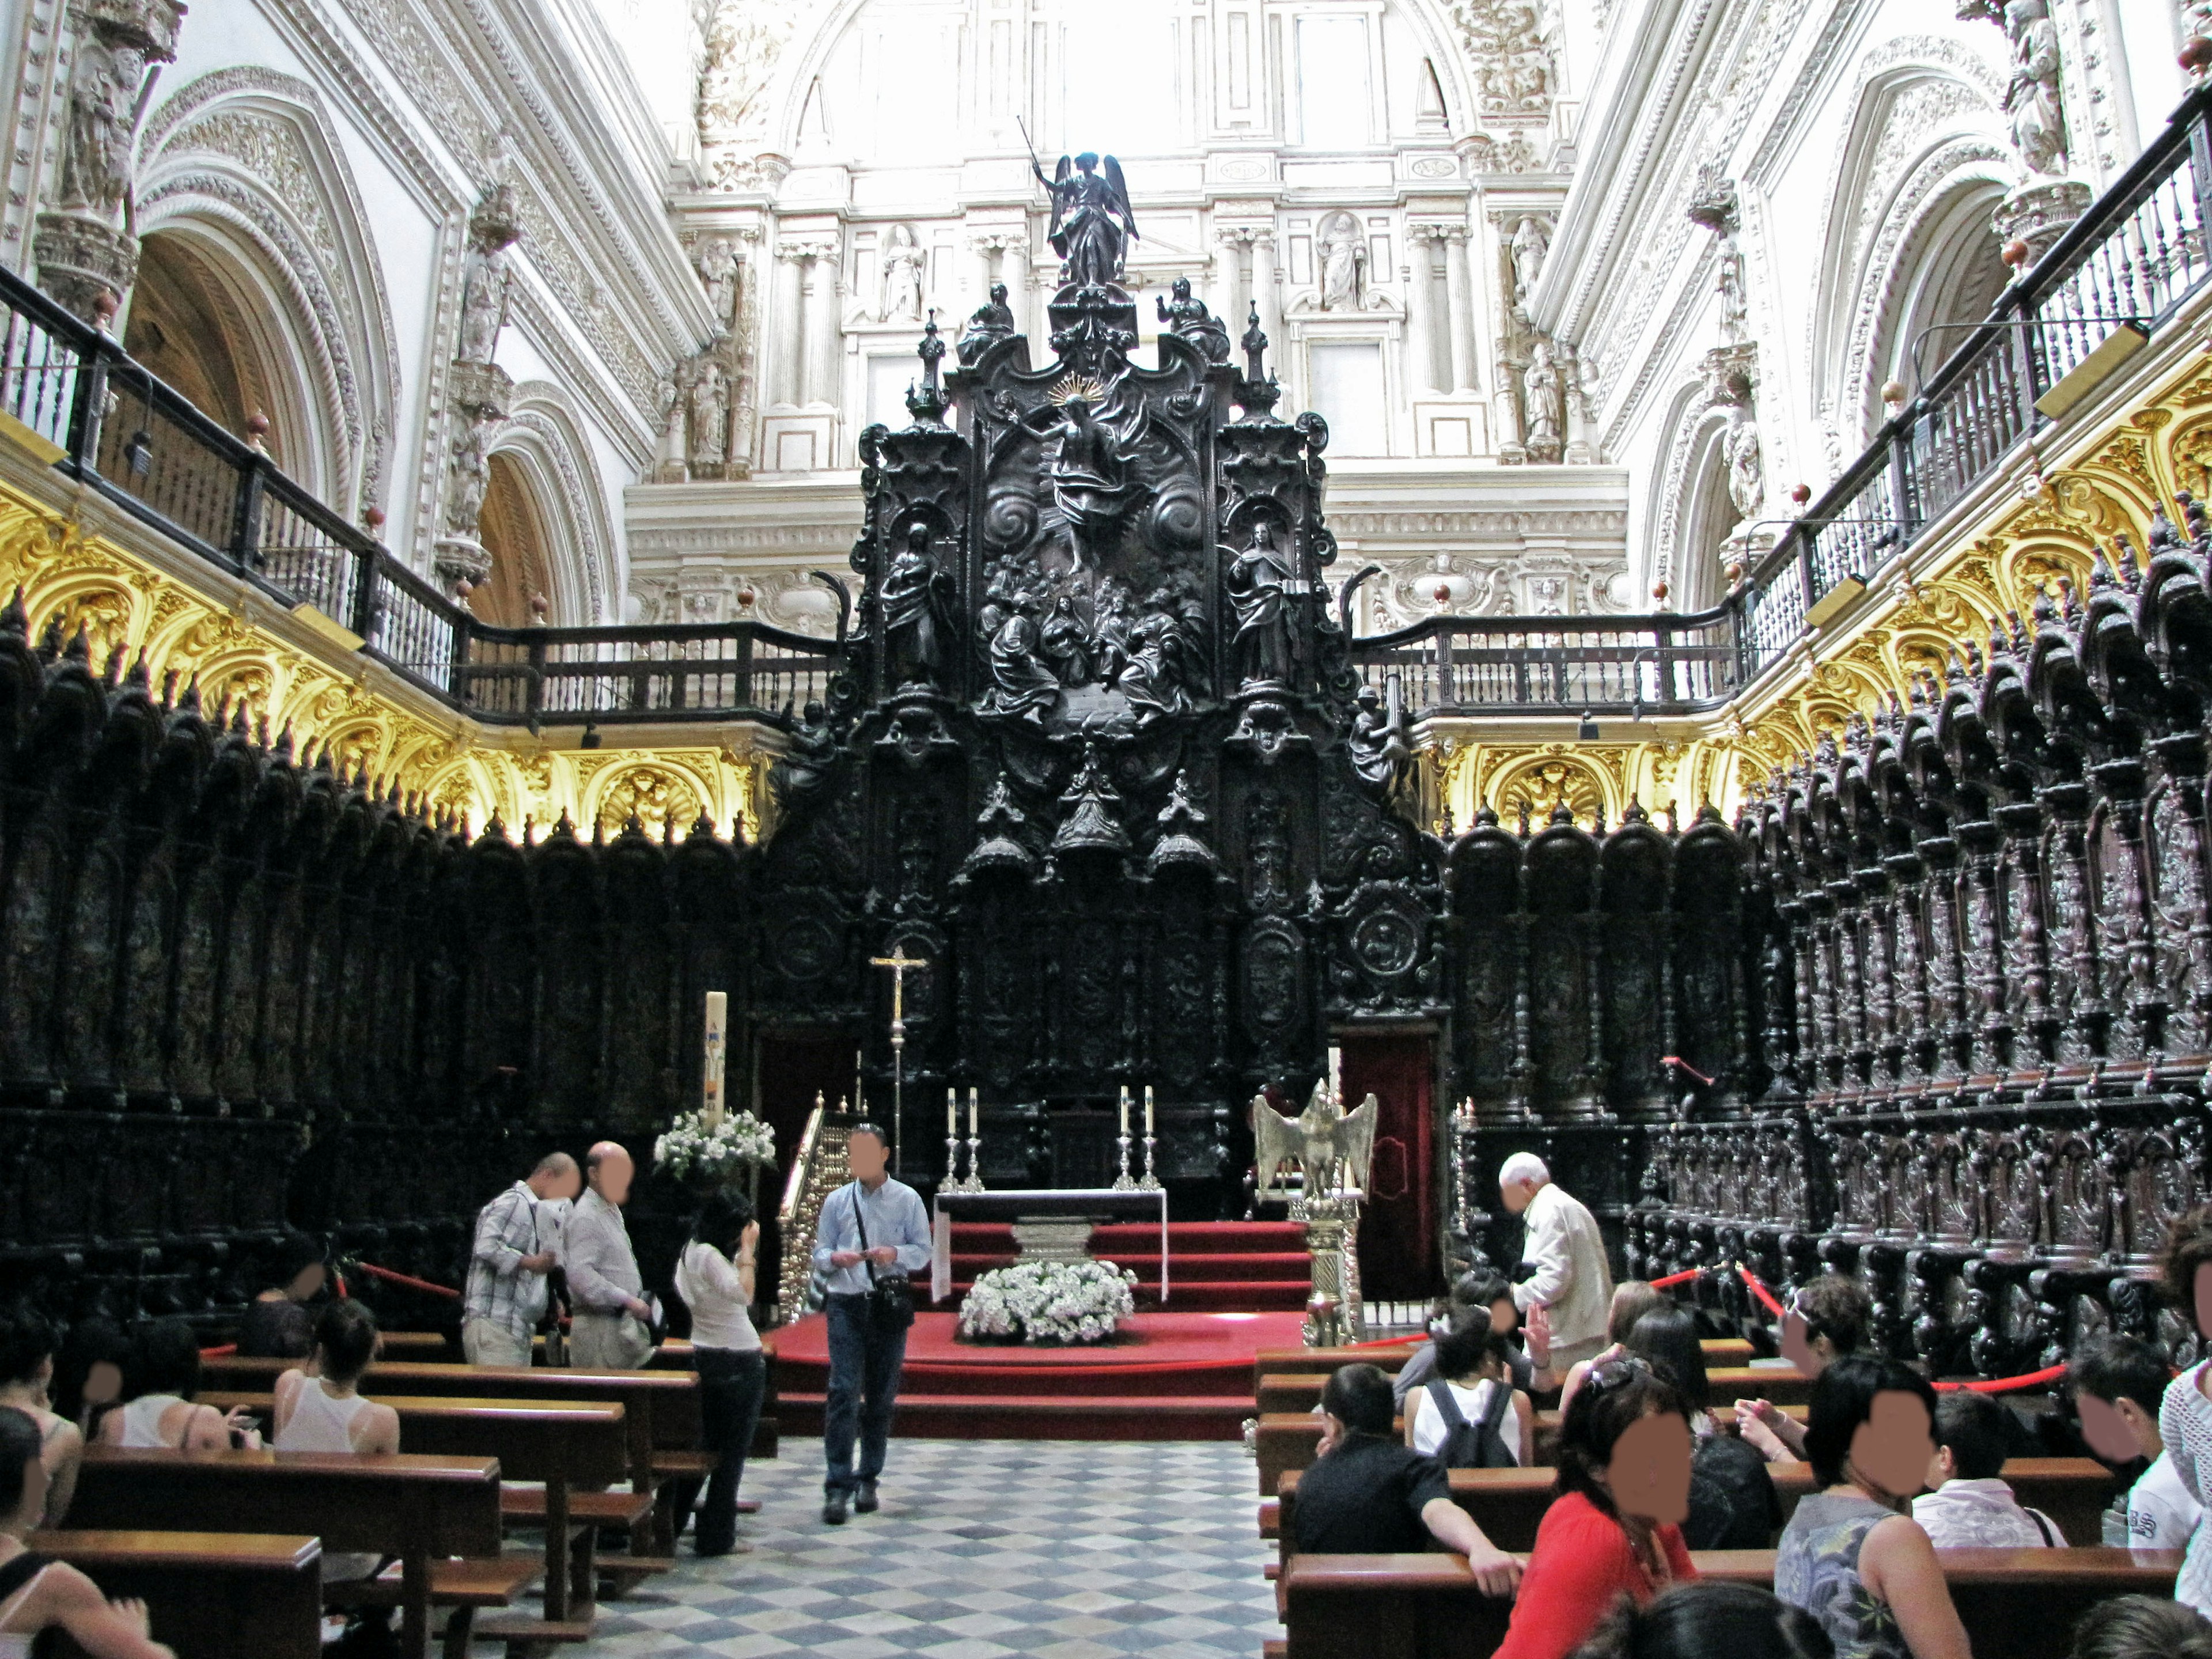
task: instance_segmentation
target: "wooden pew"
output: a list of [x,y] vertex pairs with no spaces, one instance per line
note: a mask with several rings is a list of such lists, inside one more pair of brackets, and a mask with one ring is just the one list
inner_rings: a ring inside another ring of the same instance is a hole
[[[1764,1398],[1783,1407],[1808,1405],[1814,1380],[1792,1369],[1717,1367],[1707,1371],[1711,1399],[1717,1409],[1730,1409],[1737,1398]],[[1310,1412],[1318,1404],[1332,1371],[1328,1370],[1267,1371],[1258,1377],[1255,1399],[1261,1414]]]
[[[650,1500],[630,1491],[606,1492],[627,1476],[627,1431],[621,1404],[397,1395],[379,1401],[400,1416],[400,1443],[411,1452],[442,1456],[495,1458],[501,1467],[502,1515],[511,1522],[544,1528],[544,1629],[527,1633],[536,1640],[584,1640],[589,1637],[596,1583],[595,1549],[598,1528],[603,1524],[635,1530],[649,1517]],[[203,1393],[202,1401],[222,1412],[240,1407],[267,1419],[274,1402],[267,1394]],[[478,1627],[483,1637],[522,1640],[521,1627],[503,1621]],[[509,1486],[507,1482],[542,1482],[542,1489]]]
[[[1552,1499],[1557,1471],[1540,1466],[1533,1468],[1457,1469],[1448,1474],[1453,1497],[1498,1548],[1518,1553],[1533,1548],[1538,1526]],[[2022,1504],[2050,1513],[2069,1545],[2094,1545],[2100,1535],[2100,1516],[2118,1485],[2110,1469],[2088,1459],[2023,1459],[2008,1461],[2002,1473]],[[1799,1463],[1769,1467],[1786,1522],[1800,1499],[1815,1489],[1810,1465]],[[1298,1471],[1280,1476],[1280,1503],[1275,1516],[1280,1554],[1286,1564],[1292,1553],[1292,1522]],[[1263,1505],[1263,1536],[1267,1520]]]
[[[599,1371],[543,1367],[485,1367],[416,1362],[378,1361],[365,1375],[363,1389],[380,1399],[405,1395],[554,1402],[621,1403],[629,1434],[628,1465],[634,1492],[655,1497],[696,1459],[700,1424],[696,1373],[653,1370]],[[288,1361],[220,1357],[202,1361],[203,1388],[212,1390],[269,1392]],[[653,1527],[632,1532],[632,1557],[666,1561],[654,1551],[672,1549],[674,1539],[663,1517]],[[616,1564],[604,1561],[601,1569],[612,1572]]]
[[[319,1537],[325,1551],[398,1555],[401,1564],[402,1653],[413,1659],[427,1652],[432,1562],[445,1558],[498,1559],[501,1546],[498,1462],[491,1459],[439,1457],[411,1453],[375,1456],[244,1450],[185,1451],[94,1447],[85,1453],[70,1518],[91,1528],[190,1530],[216,1522]],[[456,1613],[462,1629],[459,1653],[465,1656],[468,1620]],[[536,1575],[531,1564],[522,1581]]]
[[[30,1550],[80,1568],[110,1597],[134,1597],[147,1603],[152,1638],[173,1648],[180,1659],[228,1659],[250,1654],[256,1659],[319,1659],[322,1546],[316,1536],[174,1532],[70,1529],[33,1533],[24,1540]],[[58,1645],[72,1656],[82,1651],[63,1637]]]
[[[1419,1339],[1407,1338],[1405,1343],[1375,1348],[1352,1346],[1262,1348],[1255,1353],[1254,1385],[1256,1396],[1263,1376],[1269,1373],[1329,1373],[1344,1365],[1366,1362],[1394,1375],[1419,1345]],[[1741,1338],[1702,1339],[1701,1345],[1708,1366],[1746,1366],[1755,1352],[1752,1342]]]
[[459,1358],[461,1352],[457,1343],[442,1332],[386,1330],[380,1332],[380,1354],[390,1360],[443,1361]]
[[[1507,1630],[1511,1603],[1483,1595],[1462,1556],[1441,1553],[1414,1555],[1312,1555],[1298,1558],[1283,1576],[1289,1659],[1489,1659]],[[2131,1593],[2170,1597],[2181,1555],[2089,1547],[2059,1550],[1962,1550],[1938,1552],[1954,1599],[1979,1652],[1994,1659],[2067,1659],[2075,1623],[2088,1607],[2112,1595]],[[1695,1553],[1692,1559],[1704,1576],[1771,1587],[1774,1559],[1771,1551]]]

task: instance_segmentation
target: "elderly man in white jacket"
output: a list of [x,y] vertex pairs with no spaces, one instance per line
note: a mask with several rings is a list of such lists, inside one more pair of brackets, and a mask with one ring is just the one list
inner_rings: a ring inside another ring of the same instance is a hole
[[1533,1153],[1521,1152],[1505,1160],[1499,1175],[1501,1199],[1508,1212],[1526,1217],[1527,1239],[1522,1257],[1535,1267],[1532,1278],[1513,1288],[1515,1303],[1524,1311],[1537,1305],[1547,1309],[1551,1328],[1551,1364],[1559,1372],[1599,1353],[1607,1343],[1607,1322],[1613,1289],[1603,1243],[1595,1217],[1586,1206],[1553,1183],[1546,1164]]

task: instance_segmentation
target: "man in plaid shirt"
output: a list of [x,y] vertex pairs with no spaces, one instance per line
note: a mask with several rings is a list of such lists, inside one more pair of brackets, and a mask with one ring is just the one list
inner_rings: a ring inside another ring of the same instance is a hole
[[581,1182],[579,1167],[568,1153],[556,1152],[541,1159],[530,1176],[485,1205],[477,1219],[466,1289],[463,1340],[465,1357],[471,1364],[528,1366],[532,1362],[532,1333],[548,1305],[547,1273],[560,1261],[558,1213],[578,1195]]

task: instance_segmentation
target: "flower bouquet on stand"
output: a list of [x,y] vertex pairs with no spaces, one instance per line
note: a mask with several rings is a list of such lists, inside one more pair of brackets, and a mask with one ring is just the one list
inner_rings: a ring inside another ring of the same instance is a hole
[[1136,1274],[1108,1261],[1033,1261],[987,1272],[978,1278],[963,1303],[957,1331],[958,1340],[982,1343],[1073,1346],[1106,1342],[1115,1336],[1121,1321],[1133,1314]]
[[678,1114],[653,1145],[654,1165],[680,1180],[702,1185],[735,1185],[748,1179],[752,1170],[774,1167],[775,1157],[774,1130],[748,1110],[726,1114],[711,1127],[700,1110]]

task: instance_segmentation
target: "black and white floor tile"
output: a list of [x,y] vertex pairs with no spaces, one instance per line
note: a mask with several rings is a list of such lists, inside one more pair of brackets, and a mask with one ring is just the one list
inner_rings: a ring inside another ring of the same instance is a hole
[[895,1440],[879,1510],[836,1529],[822,1525],[818,1443],[793,1440],[778,1460],[749,1465],[744,1490],[764,1506],[739,1526],[755,1553],[702,1563],[681,1548],[682,1566],[600,1607],[599,1628],[580,1657],[717,1655],[736,1659],[803,1652],[833,1659],[1107,1659],[1133,1653],[1156,1659],[1258,1659],[1261,1641],[1281,1633],[1263,1566],[1273,1553],[1256,1535],[1254,1465],[1238,1444]]

